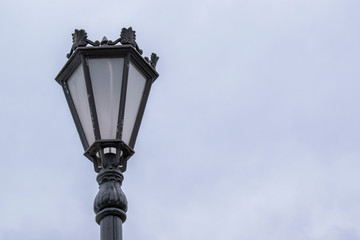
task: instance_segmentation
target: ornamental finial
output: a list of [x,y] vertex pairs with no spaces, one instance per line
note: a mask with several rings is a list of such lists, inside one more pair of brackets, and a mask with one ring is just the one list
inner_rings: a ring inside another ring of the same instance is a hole
[[[127,28],[122,28],[122,30],[120,36],[121,37],[114,41],[109,40],[104,36],[101,42],[100,41],[96,41],[94,42],[88,39],[86,31],[83,29],[79,29],[81,30],[76,29],[72,35],[73,43],[69,53],[67,54],[67,58],[71,58],[70,57],[78,47],[85,47],[89,44],[93,46],[111,46],[115,45],[120,42],[123,45],[130,45],[135,48],[137,52],[141,55],[143,54],[143,51],[141,50],[136,42],[136,33],[131,27]],[[155,53],[152,53],[151,58],[145,57],[145,60],[155,69],[157,62],[159,58]]]
[[150,60],[148,57],[145,57],[145,59],[155,70],[157,62],[159,59],[160,58],[156,55],[158,54],[152,53],[151,56]]
[[69,54],[67,54],[67,58],[71,58],[70,57],[77,47],[84,47],[88,44],[90,44],[93,46],[99,46],[99,41],[97,41],[93,42],[87,39],[87,34],[85,30],[83,29],[77,30],[79,29],[75,29],[75,32],[72,34],[73,44],[72,46]]
[[139,48],[136,42],[136,33],[133,29],[132,31],[132,27],[128,27],[130,28],[123,28],[121,32],[120,39],[121,44],[125,45],[129,44],[131,45],[141,54],[144,52],[140,49]]

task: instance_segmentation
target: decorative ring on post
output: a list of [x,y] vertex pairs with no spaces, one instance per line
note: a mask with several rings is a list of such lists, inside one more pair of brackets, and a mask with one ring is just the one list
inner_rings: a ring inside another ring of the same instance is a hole
[[96,214],[96,221],[99,225],[102,219],[108,215],[113,215],[118,216],[124,223],[126,219],[127,201],[126,197],[121,188],[122,183],[123,179],[123,175],[119,170],[111,169],[107,169],[101,171],[98,175],[97,180],[99,184],[99,191],[95,198],[94,203],[94,211]]

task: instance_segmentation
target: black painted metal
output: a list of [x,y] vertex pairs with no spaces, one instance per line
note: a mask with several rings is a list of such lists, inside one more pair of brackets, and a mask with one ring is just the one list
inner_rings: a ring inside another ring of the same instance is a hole
[[67,101],[70,109],[70,111],[74,120],[79,136],[84,149],[87,149],[89,146],[83,129],[78,115],[73,101],[69,90],[67,84],[67,82],[63,82],[62,84],[63,86],[63,90]]
[[[114,148],[119,149],[123,152],[123,156],[130,157],[134,154],[134,150],[131,148],[121,140],[119,139],[114,139],[110,140],[96,140],[87,150],[84,154],[87,157],[92,159],[96,159],[100,160],[96,163],[98,163],[97,168],[100,169],[95,172],[99,172],[100,170],[103,166],[103,160],[96,157],[96,153],[105,148]],[[119,164],[120,169],[124,172],[122,164],[122,158],[120,158],[120,166]]]
[[90,111],[93,128],[94,132],[95,140],[100,140],[101,138],[99,125],[97,115],[96,107],[95,102],[92,85],[91,80],[89,67],[88,63],[88,59],[83,55],[81,55],[82,64],[84,73],[86,89],[87,89],[87,93]]
[[117,129],[116,138],[120,139],[122,138],[124,119],[125,108],[126,100],[127,88],[128,76],[130,60],[130,53],[127,53],[127,54],[124,59],[123,73],[122,80],[121,92],[120,99],[118,120]]
[[69,54],[67,54],[68,59],[69,58],[73,52],[77,47],[84,47],[88,44],[90,44],[93,46],[99,46],[99,41],[97,41],[93,42],[87,39],[87,34],[84,29],[79,30],[75,29],[75,31],[72,35],[73,39],[73,44],[72,46]]
[[[124,60],[122,82],[120,100],[119,109],[119,113],[118,120],[116,137],[120,139],[122,139],[123,128],[124,124],[124,118],[126,99],[127,89],[128,77],[130,61],[130,52],[128,52],[125,57]],[[125,173],[127,166],[127,161],[133,153],[131,155],[125,154],[124,153],[122,149],[118,149],[117,152],[117,158],[121,155],[124,157],[120,157],[121,166],[121,170]]]
[[146,84],[143,94],[142,98],[138,112],[134,126],[132,134],[130,139],[129,146],[132,148],[134,148],[136,140],[140,127],[145,108],[150,91],[152,83],[152,81],[147,81]]
[[122,221],[119,217],[111,215],[108,215],[101,220],[100,225],[100,239],[105,240],[122,240]]
[[135,31],[133,31],[131,27],[127,29],[125,28],[122,29],[120,40],[121,44],[125,45],[128,44],[132,45],[141,55],[143,52],[138,46],[136,42],[136,36]]
[[121,185],[124,177],[120,170],[117,169],[119,162],[115,154],[107,153],[109,154],[105,154],[104,162],[104,167],[102,171],[98,174],[97,179],[99,186],[99,191],[95,198],[94,203],[94,210],[97,215],[96,220],[98,223],[107,215],[107,212],[112,213],[109,215],[116,215],[121,218],[123,222],[126,220],[127,202],[126,197],[121,188]]
[[149,62],[144,59],[138,52],[137,50],[130,45],[116,45],[112,46],[108,45],[103,46],[87,47],[78,47],[71,56],[67,63],[65,65],[56,77],[55,79],[59,84],[64,81],[67,81],[70,76],[76,68],[80,63],[81,59],[81,55],[91,58],[97,58],[120,57],[125,57],[127,52],[130,52],[131,56],[131,61],[137,65],[141,70],[143,74],[147,77],[152,77],[155,79],[159,76],[154,67],[151,66]]
[[122,182],[124,177],[120,170],[118,169],[119,161],[115,154],[108,153],[104,155],[103,164],[103,168],[97,176],[97,180],[99,184],[99,191],[94,200],[94,211],[96,215],[95,221],[100,225],[101,236],[101,240],[122,240],[122,223],[126,221],[127,201],[126,197],[121,188]]
[[[104,37],[101,42],[97,41],[93,42],[87,39],[87,33],[83,30],[75,30],[73,37],[73,43],[70,52],[67,56],[69,59],[56,77],[56,81],[62,86],[66,98],[85,152],[84,155],[93,162],[95,171],[99,173],[97,179],[99,186],[99,191],[94,202],[94,210],[96,214],[96,222],[100,224],[101,234],[101,240],[122,240],[122,223],[126,220],[127,202],[125,195],[121,189],[121,185],[123,180],[123,174],[126,170],[127,161],[134,153],[133,147],[134,147],[141,123],[147,101],[152,84],[158,76],[158,74],[155,69],[159,57],[153,53],[150,59],[141,56],[142,52],[135,41],[136,37],[135,32],[130,28],[123,28],[119,39],[112,41]],[[124,58],[124,63],[119,108],[116,137],[115,139],[102,139],[100,131],[94,95],[90,77],[91,77],[88,61],[94,58]],[[127,86],[129,74],[129,64],[133,64],[137,69],[146,79],[146,83],[130,139],[128,146],[122,139],[123,126],[126,103]],[[84,73],[84,78],[95,139],[93,144],[88,143],[87,139],[71,94],[68,88],[68,80],[81,63]],[[116,149],[116,153],[104,153],[105,148]],[[123,45],[115,45],[120,42]],[[87,46],[89,43],[91,47]]]
[[[141,56],[142,51],[139,49],[135,39],[135,32],[131,28],[127,29],[124,28],[119,39],[114,42],[107,40],[104,36],[101,47],[98,41],[92,42],[88,40],[86,32],[82,30],[76,30],[73,36],[74,44],[68,61],[55,79],[63,86],[66,97],[67,97],[69,106],[83,146],[85,151],[85,156],[89,158],[93,163],[96,172],[100,172],[102,159],[104,154],[103,149],[104,144],[96,141],[102,141],[97,117],[95,101],[92,88],[89,70],[88,59],[95,58],[125,58],[124,63],[124,67],[120,107],[116,137],[113,145],[116,149],[117,155],[120,159],[121,163],[120,167],[122,171],[126,170],[127,161],[134,152],[133,150],[145,108],[152,82],[159,76],[155,69],[158,58],[156,54],[152,54],[150,60]],[[127,87],[128,75],[128,70],[130,62],[135,65],[138,70],[146,77],[147,81],[146,85],[132,132],[130,139],[129,146],[124,143],[119,144],[122,135]],[[71,95],[67,88],[67,81],[80,64],[82,64],[85,78],[85,84],[87,89],[91,120],[94,130],[95,142],[91,145],[88,143],[78,115],[72,101]],[[87,43],[93,45],[92,47],[86,47]],[[112,140],[107,139],[107,145]],[[119,42],[125,45],[116,45]]]
[[155,70],[157,62],[159,58],[155,53],[152,53],[151,56],[150,61],[148,57],[143,58],[145,59]]

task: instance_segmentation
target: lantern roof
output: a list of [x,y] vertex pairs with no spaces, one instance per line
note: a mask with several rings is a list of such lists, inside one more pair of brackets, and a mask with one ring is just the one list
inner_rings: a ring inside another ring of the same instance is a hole
[[[139,47],[136,41],[136,32],[130,27],[128,28],[122,28],[122,30],[119,38],[114,41],[107,39],[105,35],[101,41],[95,40],[97,41],[92,41],[87,38],[87,32],[83,29],[76,29],[72,35],[73,43],[69,53],[66,55],[69,60],[67,62],[59,73],[55,79],[60,85],[63,78],[64,72],[69,64],[74,61],[80,62],[79,57],[76,57],[78,53],[86,52],[91,54],[91,51],[95,51],[105,56],[110,53],[111,54],[121,53],[126,49],[132,53],[132,57],[139,61],[144,60],[151,68],[146,67],[148,71],[154,76],[154,81],[159,75],[156,71],[156,66],[159,58],[156,53],[152,53],[150,57],[142,57],[143,51]],[[93,47],[88,47],[89,44]]]

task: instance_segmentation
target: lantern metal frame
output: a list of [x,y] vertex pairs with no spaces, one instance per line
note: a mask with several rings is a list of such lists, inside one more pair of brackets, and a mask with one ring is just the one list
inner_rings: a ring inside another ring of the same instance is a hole
[[[82,144],[85,152],[84,154],[89,160],[93,162],[95,171],[99,173],[102,168],[105,168],[103,159],[105,154],[104,149],[108,148],[112,149],[116,149],[116,158],[119,163],[113,163],[114,167],[119,167],[122,172],[126,171],[127,161],[134,153],[134,148],[152,84],[159,75],[155,69],[158,58],[156,54],[152,54],[151,59],[141,56],[142,52],[138,47],[135,41],[135,32],[130,28],[123,30],[120,38],[113,42],[108,40],[104,37],[100,45],[99,41],[93,42],[87,39],[87,33],[83,30],[75,30],[73,37],[73,45],[70,54],[68,54],[69,59],[55,79],[62,87],[74,121]],[[89,59],[95,59],[99,58],[124,58],[119,108],[119,113],[117,121],[116,139],[102,139],[101,137],[96,106],[91,80],[89,65],[88,63]],[[125,107],[130,64],[133,64],[136,69],[146,78],[146,82],[131,135],[128,145],[122,139]],[[82,65],[84,75],[92,126],[94,132],[95,142],[89,145],[75,105],[68,86],[68,80],[80,65]],[[116,45],[119,42],[124,45]],[[92,46],[85,46],[90,43]]]

